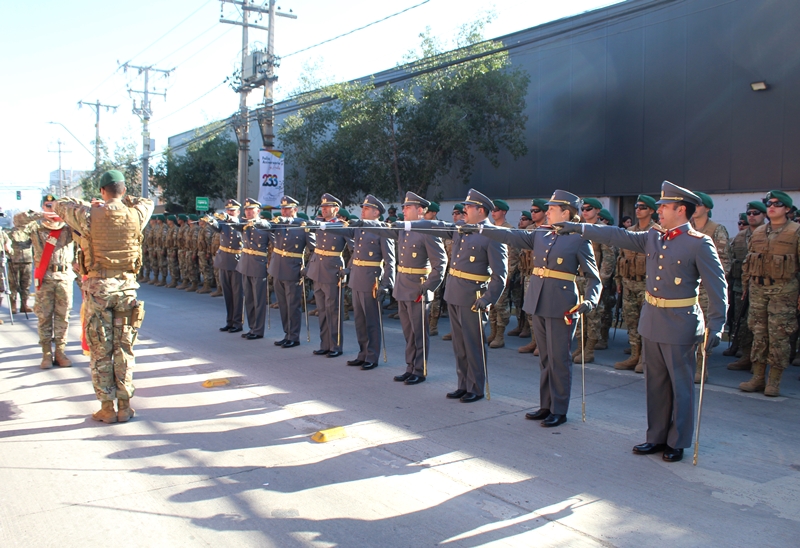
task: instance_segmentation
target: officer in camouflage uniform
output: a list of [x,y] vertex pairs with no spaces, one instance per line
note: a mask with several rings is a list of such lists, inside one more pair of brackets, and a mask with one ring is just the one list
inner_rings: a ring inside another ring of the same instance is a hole
[[[519,262],[519,250],[510,246],[507,249],[507,275],[504,281],[505,285],[498,300],[489,310],[490,335],[486,338],[490,348],[501,348],[505,346],[505,331],[510,319],[510,301],[509,297],[511,281],[517,275]],[[504,200],[499,199],[492,201],[493,207],[491,214],[493,225],[511,229],[515,228],[505,219],[510,206]]]
[[189,214],[187,223],[188,229],[185,239],[186,245],[186,267],[188,272],[187,277],[187,287],[184,289],[188,292],[193,292],[197,291],[200,281],[200,273],[198,259],[198,245],[200,236],[201,228],[198,222],[198,216],[194,214]]
[[152,231],[152,226],[155,222],[151,217],[144,229],[142,245],[142,265],[137,280],[138,283],[142,283],[147,281],[151,267],[150,256],[150,235]]
[[[72,228],[80,233],[85,281],[83,287],[85,302],[85,333],[89,346],[93,388],[102,408],[92,415],[92,419],[106,423],[127,422],[135,415],[129,401],[134,395],[132,376],[135,360],[133,347],[144,316],[144,303],[137,300],[136,272],[141,266],[141,246],[143,231],[155,207],[150,199],[135,197],[125,197],[124,175],[116,169],[103,174],[100,180],[100,192],[104,203],[91,204],[71,199],[60,200],[55,207],[56,213],[62,216]],[[115,411],[114,399],[118,405]]]
[[[519,250],[517,275],[510,288],[510,297],[513,307],[516,311],[517,322],[517,326],[506,334],[509,336],[515,336],[526,338],[530,335],[530,326],[527,320],[527,316],[522,310],[522,304],[524,296],[524,279],[529,273],[531,269],[530,262],[530,250]],[[527,228],[532,222],[531,212],[526,210],[521,213],[517,228],[523,230]]]
[[[608,341],[610,329],[613,319],[613,312],[616,302],[616,295],[617,293],[615,280],[612,274],[611,280],[603,297],[601,304],[600,338],[595,346],[595,350],[604,350],[608,348]],[[599,212],[600,221],[609,226],[614,226],[615,224],[613,216],[608,210],[604,208]],[[615,248],[611,246],[614,256],[614,262],[615,266],[619,251]]]
[[[692,227],[697,231],[712,238],[723,266],[726,276],[730,271],[730,260],[729,237],[726,227],[711,220],[711,211],[714,206],[713,201],[709,195],[702,192],[695,192],[702,202],[697,208],[691,220]],[[702,283],[700,284],[699,303],[704,315],[708,316],[708,295]],[[698,347],[697,364],[697,369],[695,373],[695,383],[700,384],[701,350]],[[706,380],[708,377],[708,368],[706,368]]]
[[[546,213],[549,207],[546,199],[533,199],[531,203],[531,223],[524,228],[525,230],[532,231],[546,223]],[[527,273],[523,281],[523,295],[527,295],[532,273],[533,263],[532,249],[522,249],[520,252],[526,254],[527,267],[526,271]],[[539,353],[535,336],[535,332],[531,327],[530,332],[531,342],[517,349],[519,353],[532,353],[537,357]],[[524,312],[528,326],[533,326],[533,319],[532,315]]]
[[732,346],[722,353],[726,356],[735,355],[739,349],[742,353],[741,358],[726,367],[730,370],[743,370],[750,371],[752,365],[751,356],[753,341],[753,335],[748,326],[748,313],[745,309],[744,292],[744,287],[742,283],[743,263],[747,256],[750,241],[755,230],[764,224],[767,211],[766,207],[762,202],[755,201],[747,203],[747,210],[745,215],[748,226],[736,234],[731,245],[731,262],[730,281],[734,311],[734,323],[731,327]]
[[184,290],[190,287],[190,280],[191,276],[189,259],[190,251],[191,227],[189,222],[189,218],[187,214],[178,214],[178,221],[179,225],[177,245],[178,243],[178,252],[179,266],[181,274],[181,280],[179,284],[176,288],[180,290]]
[[[614,368],[620,370],[627,370],[634,369],[638,373],[643,373],[643,366],[641,358],[642,341],[638,329],[641,310],[644,303],[646,290],[646,255],[631,249],[622,248],[618,257],[616,273],[618,291],[622,291],[616,298],[622,298],[622,311],[628,332],[629,343],[631,347],[631,357],[621,362],[615,363]],[[639,195],[635,207],[636,224],[628,228],[628,232],[647,232],[652,228],[660,228],[653,219],[653,215],[658,207],[654,198],[646,195]]]
[[212,255],[211,250],[211,246],[214,232],[208,228],[208,222],[210,217],[204,215],[199,218],[199,229],[196,243],[198,262],[198,267],[202,276],[203,287],[196,292],[199,294],[207,294],[212,292],[212,287],[214,280],[213,268],[211,262]]
[[179,226],[177,224],[177,217],[171,214],[166,216],[166,223],[167,229],[165,233],[164,248],[166,252],[166,257],[170,279],[170,282],[165,286],[168,288],[173,288],[177,287],[180,276],[178,253],[177,244]]
[[[739,386],[740,390],[748,392],[763,391],[766,396],[780,396],[779,387],[784,369],[788,366],[791,352],[790,337],[797,328],[796,312],[800,307],[798,295],[798,277],[800,266],[800,224],[787,220],[793,200],[783,191],[769,191],[765,199],[769,224],[758,227],[750,238],[748,253],[743,265],[742,284],[749,299],[748,326],[753,334],[753,344],[751,354],[753,377]],[[765,383],[766,364],[770,365],[769,376]]]
[[160,280],[154,285],[158,286],[166,286],[168,277],[170,260],[168,244],[169,236],[172,229],[169,224],[167,215],[159,215],[160,227],[160,239],[159,237],[160,249],[159,265],[161,276]]
[[[69,312],[72,306],[74,272],[72,264],[75,259],[75,248],[72,231],[61,218],[53,213],[56,197],[48,194],[43,199],[43,212],[37,213],[31,211],[18,213],[14,218],[14,225],[31,238],[34,253],[36,294],[34,308],[38,321],[39,342],[42,348],[43,356],[40,367],[44,369],[50,368],[54,364],[63,367],[71,367],[71,360],[65,355],[66,338],[69,320]],[[52,352],[52,342],[55,341],[55,356]]]
[[[584,333],[585,343],[577,347],[573,354],[573,363],[581,363],[581,348],[585,349],[584,359],[586,363],[594,362],[594,353],[595,347],[601,337],[602,310],[608,295],[610,283],[614,273],[615,263],[614,250],[607,245],[592,241],[593,248],[602,285],[602,290],[599,304],[583,316],[586,323]],[[595,198],[585,198],[581,207],[582,219],[585,224],[599,224],[606,225],[600,221],[600,212],[603,208],[601,202]],[[582,269],[577,282],[580,294],[585,295],[588,280]]]
[[[209,296],[214,297],[223,296],[222,286],[220,280],[220,270],[216,266],[212,259],[212,265],[214,280],[215,285],[216,283],[216,290]],[[212,258],[217,255],[221,244],[221,233],[212,230],[213,234],[212,237],[211,250]]]
[[17,313],[17,294],[20,299],[20,306],[19,311],[25,313],[34,311],[27,305],[32,278],[32,270],[33,254],[31,238],[25,231],[15,227],[8,234],[12,250],[8,263],[11,305],[12,313]]

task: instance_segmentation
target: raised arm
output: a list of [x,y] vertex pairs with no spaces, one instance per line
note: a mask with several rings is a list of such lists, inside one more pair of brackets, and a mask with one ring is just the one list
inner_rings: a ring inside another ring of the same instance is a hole
[[601,225],[581,224],[583,238],[589,240],[596,241],[601,243],[631,250],[641,253],[646,253],[645,249],[648,238],[649,231],[643,232],[632,232],[623,228]]

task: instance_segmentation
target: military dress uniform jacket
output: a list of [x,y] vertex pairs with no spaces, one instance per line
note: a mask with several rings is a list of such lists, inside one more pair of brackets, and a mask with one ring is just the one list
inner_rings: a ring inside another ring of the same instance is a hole
[[[727,306],[727,284],[722,264],[712,239],[692,229],[688,222],[674,230],[681,232],[670,238],[667,232],[653,228],[647,232],[630,232],[624,229],[609,226],[583,225],[583,237],[646,254],[646,287],[648,295],[640,315],[639,331],[642,336],[655,343],[680,345],[692,345],[702,339],[706,323],[696,299],[699,293],[699,282],[702,277],[709,299],[709,316],[707,326],[711,334],[721,334],[724,323]],[[695,304],[682,307],[661,307],[658,299],[695,299]]]
[[[582,239],[577,235],[558,235],[551,231],[531,231],[518,229],[490,228],[482,233],[489,238],[520,248],[532,249],[532,272],[522,308],[526,313],[541,317],[554,318],[562,318],[582,300],[575,282],[579,267],[587,279],[587,283],[584,298],[596,307],[598,303],[602,286],[593,250],[590,242]],[[571,318],[576,319],[578,314],[573,314]]]
[[[326,284],[338,284],[339,280],[337,272],[345,266],[342,255],[345,248],[351,244],[351,240],[341,228],[345,226],[342,222],[324,222],[325,226],[332,227],[332,230],[317,230],[316,245],[307,267],[307,277],[317,283]],[[319,226],[323,224],[314,220],[305,222],[311,226]]]
[[394,242],[362,229],[354,229],[352,234],[353,240],[353,251],[348,268],[350,268],[350,274],[348,285],[353,290],[365,292],[371,292],[377,279],[379,281],[379,288],[391,290],[394,286],[396,258]]
[[397,240],[397,270],[393,296],[398,301],[415,301],[424,292],[425,301],[430,302],[433,298],[433,293],[441,284],[447,264],[447,258],[442,238],[418,231],[388,228],[381,221],[362,221],[364,229],[379,235],[383,238]]
[[[445,287],[444,299],[450,304],[462,306],[472,306],[477,298],[476,291],[480,291],[482,297],[494,305],[500,298],[504,290],[509,271],[509,248],[505,244],[487,237],[486,232],[462,234],[457,231],[458,226],[463,225],[463,220],[456,223],[435,220],[431,221],[412,221],[412,227],[423,232],[429,227],[435,229],[452,229],[451,233],[447,235],[453,242],[448,269],[448,281]],[[477,226],[492,227],[494,226],[486,219]]]
[[281,281],[296,281],[300,279],[300,272],[304,265],[304,254],[307,249],[313,251],[316,244],[316,237],[313,232],[299,229],[293,224],[293,228],[260,220],[256,225],[270,230],[269,234],[273,247],[268,267],[269,276]]
[[241,233],[242,251],[236,270],[244,275],[256,278],[267,278],[267,266],[268,248],[270,241],[269,234],[266,232],[257,228],[246,221],[241,221],[238,223],[232,223],[230,226]]
[[220,246],[214,258],[213,268],[230,271],[237,271],[238,264],[240,260],[243,245],[241,232],[235,228],[233,218],[228,217],[228,220],[222,221],[214,218],[210,220],[208,226],[214,231],[220,233]]

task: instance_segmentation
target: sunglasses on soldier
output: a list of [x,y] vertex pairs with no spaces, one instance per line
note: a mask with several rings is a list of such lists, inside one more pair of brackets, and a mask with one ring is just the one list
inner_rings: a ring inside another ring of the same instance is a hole
[[635,208],[639,210],[643,210],[650,209],[649,206],[643,203],[637,203],[635,206]]
[[592,210],[595,209],[593,206],[590,206],[586,205],[581,207],[581,211],[587,212]]
[[783,202],[776,200],[765,200],[764,202],[767,207],[785,207],[785,205]]
[[746,214],[748,216],[755,216],[762,215],[762,212],[757,210],[750,210],[752,211],[747,211]]
[[544,210],[537,208],[532,208],[531,211],[532,214],[537,214],[542,212]]

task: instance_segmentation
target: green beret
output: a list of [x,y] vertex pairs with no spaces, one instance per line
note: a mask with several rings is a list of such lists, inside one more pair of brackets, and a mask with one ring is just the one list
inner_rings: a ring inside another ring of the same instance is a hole
[[492,202],[495,208],[504,211],[509,211],[509,206],[507,202],[501,199],[497,199]]
[[765,214],[766,214],[767,210],[766,206],[762,202],[758,201],[752,201],[747,203],[747,209],[755,209]]
[[532,215],[530,211],[525,210],[521,212],[521,217],[527,218],[528,220],[532,220]]
[[190,221],[198,221],[198,215],[194,214],[189,214],[188,216]]
[[59,199],[55,196],[51,194],[48,194],[44,196],[42,200],[42,204],[46,203],[47,202],[53,202],[58,200]]
[[549,206],[546,199],[536,199],[532,200],[531,206],[534,207],[541,209],[543,211],[547,211],[549,207]]
[[260,211],[260,216],[265,219],[272,219],[273,216],[271,211],[265,209]]
[[592,206],[596,209],[600,210],[604,208],[602,204],[598,199],[594,198],[584,198],[583,200],[583,204]]
[[655,199],[650,196],[646,195],[639,195],[637,198],[637,202],[643,203],[655,212],[658,208],[658,206]]
[[167,221],[171,221],[175,222],[177,220],[175,215],[170,215],[172,214],[168,215],[167,214],[166,219]]
[[432,201],[428,207],[428,211],[435,212],[440,212],[440,205],[436,202]]
[[739,216],[739,221],[742,222],[747,222],[747,214],[745,213],[740,213]]
[[108,185],[120,182],[124,183],[125,181],[124,174],[117,170],[111,170],[104,173],[101,177],[99,185],[99,188],[103,188]]
[[184,214],[178,214],[177,217],[180,220],[186,221],[190,219],[189,218],[188,215]]
[[698,191],[693,192],[701,199],[702,205],[709,209],[713,209],[714,205],[712,198],[708,194]]
[[453,211],[459,211],[457,212],[462,213],[464,212],[463,207],[463,203],[456,203],[453,207]]
[[308,215],[304,212],[298,212],[297,215],[297,217],[305,220],[309,220],[309,219]]
[[397,220],[400,221],[404,221],[404,215],[401,213],[400,212],[397,216]]
[[382,222],[384,221],[384,218],[382,214],[380,215],[379,216],[378,220]]
[[612,224],[614,224],[614,218],[610,212],[606,209],[602,208],[604,209],[601,209],[599,214],[600,218],[601,218],[607,221]]
[[791,197],[787,194],[781,191],[772,190],[767,193],[764,200],[775,199],[780,201],[788,208],[792,208],[793,204]]

